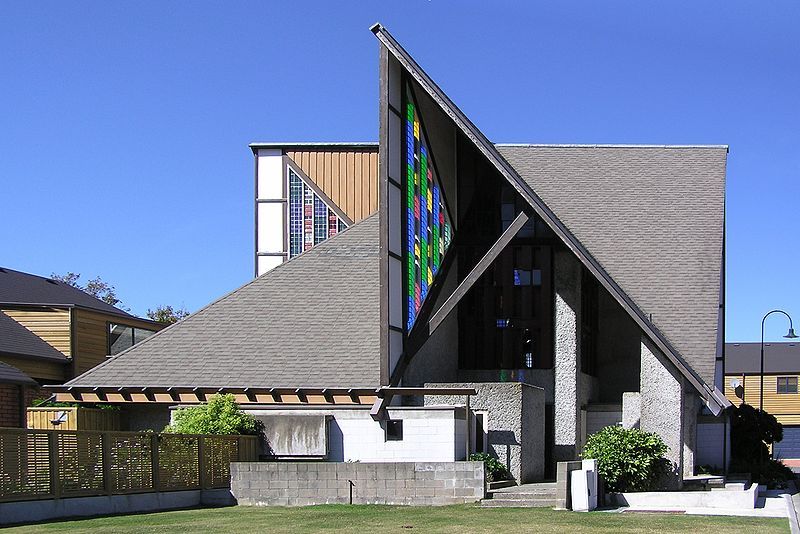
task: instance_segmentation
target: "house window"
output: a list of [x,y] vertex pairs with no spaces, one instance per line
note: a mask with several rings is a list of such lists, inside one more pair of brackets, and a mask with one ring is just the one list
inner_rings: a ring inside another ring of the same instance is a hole
[[155,333],[154,331],[139,328],[135,328],[127,325],[109,323],[108,344],[108,354],[115,355],[146,339]]
[[777,377],[777,393],[782,394],[794,394],[798,393],[798,377],[794,376],[795,377]]
[[385,441],[403,441],[403,420],[387,420],[385,426]]
[[290,166],[288,172],[289,191],[288,208],[289,230],[289,258],[293,257],[347,228],[346,224],[337,214]]

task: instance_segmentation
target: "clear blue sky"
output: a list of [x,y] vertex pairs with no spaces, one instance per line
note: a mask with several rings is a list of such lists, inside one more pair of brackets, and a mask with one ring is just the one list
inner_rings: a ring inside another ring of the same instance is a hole
[[[185,305],[191,312],[250,279],[253,271],[253,163],[248,142],[296,140],[375,140],[377,136],[377,42],[367,28],[376,21],[383,22],[486,135],[496,142],[583,143],[728,144],[727,219],[727,339],[757,340],[761,315],[772,307],[784,307],[800,322],[800,286],[798,282],[798,179],[800,172],[800,5],[795,1],[745,2],[539,2],[409,1],[389,2],[5,2],[0,24],[0,265],[44,275],[73,271],[112,282],[125,303],[138,315],[158,304]],[[774,338],[786,331],[782,318],[772,318],[767,335]]]

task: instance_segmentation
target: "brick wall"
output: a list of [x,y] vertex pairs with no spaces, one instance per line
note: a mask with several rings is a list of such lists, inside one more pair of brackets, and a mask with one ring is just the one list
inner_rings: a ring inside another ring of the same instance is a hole
[[21,420],[21,412],[22,406],[26,407],[31,405],[33,400],[39,398],[45,398],[49,397],[49,393],[38,387],[24,386],[20,395],[20,386],[13,384],[0,384],[0,427],[25,427],[25,422]]
[[12,384],[0,384],[0,427],[21,427],[21,407],[20,390],[19,386]]
[[410,462],[386,463],[288,462],[231,463],[231,490],[239,505],[272,505],[293,506],[335,503],[346,504],[351,503],[358,504],[439,505],[475,502],[484,497],[484,468],[482,462]]

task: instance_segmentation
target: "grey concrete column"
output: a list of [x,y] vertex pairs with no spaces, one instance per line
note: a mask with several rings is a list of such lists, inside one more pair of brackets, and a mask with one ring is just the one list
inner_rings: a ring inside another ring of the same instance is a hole
[[692,392],[688,391],[685,393],[684,416],[684,422],[683,426],[684,430],[683,461],[683,476],[685,477],[694,475],[695,458],[697,447],[697,419],[701,404],[699,396]]
[[671,470],[663,482],[664,489],[678,489],[682,486],[685,406],[684,382],[683,378],[669,361],[646,339],[642,337],[641,348],[640,395],[641,407],[640,428],[645,431],[658,433],[668,447],[666,455],[671,464]]
[[555,442],[553,452],[554,462],[575,460],[579,451],[575,449],[580,439],[580,407],[578,399],[580,388],[580,335],[579,330],[581,318],[581,266],[577,259],[568,251],[556,251],[554,258],[555,319],[554,374],[554,413],[555,425],[554,430]]

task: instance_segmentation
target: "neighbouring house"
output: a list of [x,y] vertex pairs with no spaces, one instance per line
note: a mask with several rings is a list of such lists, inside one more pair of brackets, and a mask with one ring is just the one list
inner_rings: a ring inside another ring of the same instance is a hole
[[0,268],[0,427],[25,427],[25,410],[35,398],[48,397],[52,394],[39,387],[45,384],[59,384],[83,373],[106,360],[107,356],[119,353],[163,328],[162,324],[136,317],[76,288],[58,281],[6,268]]
[[[775,458],[800,460],[800,391],[798,391],[798,378],[800,378],[800,343],[792,342],[764,342],[763,409],[776,417],[779,422],[783,424],[783,440],[773,445],[773,454]],[[743,402],[759,409],[761,402],[761,344],[757,342],[739,342],[725,344],[725,394],[730,401],[737,405]]]
[[[675,488],[694,471],[699,443],[723,459],[728,436],[723,409],[731,404],[723,395],[724,203],[727,146],[519,145],[491,143],[382,26],[372,28],[380,44],[379,143],[328,144],[251,144],[256,164],[256,279],[63,386],[53,388],[62,400],[125,404],[133,428],[163,428],[175,407],[201,402],[215,392],[232,393],[243,407],[265,420],[268,458],[321,458],[333,461],[454,461],[475,450],[498,456],[518,483],[553,477],[555,462],[576,459],[588,435],[610,423],[658,432],[668,445],[673,471],[664,486]],[[698,437],[698,417],[713,431]]]

